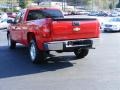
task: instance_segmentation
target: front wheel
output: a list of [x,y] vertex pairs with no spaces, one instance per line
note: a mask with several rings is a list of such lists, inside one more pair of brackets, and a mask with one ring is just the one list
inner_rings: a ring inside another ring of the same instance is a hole
[[15,49],[16,47],[16,43],[13,39],[12,41],[11,37],[9,33],[7,36],[8,41],[8,45],[10,49]]
[[43,56],[45,56],[43,51],[40,51],[37,46],[36,41],[34,39],[30,41],[29,47],[29,51],[30,57],[32,62],[36,64],[41,63],[44,61],[45,57]]
[[78,59],[84,58],[84,57],[88,55],[89,49],[76,49],[75,48],[74,53]]

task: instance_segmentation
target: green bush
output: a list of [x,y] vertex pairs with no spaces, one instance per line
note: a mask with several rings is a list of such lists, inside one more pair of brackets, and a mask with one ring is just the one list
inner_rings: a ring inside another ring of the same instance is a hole
[[19,5],[21,8],[25,8],[27,5],[28,4],[24,1],[26,0],[19,0]]

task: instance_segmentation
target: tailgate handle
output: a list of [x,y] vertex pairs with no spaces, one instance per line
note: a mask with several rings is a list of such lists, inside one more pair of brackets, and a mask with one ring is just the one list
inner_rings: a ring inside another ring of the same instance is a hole
[[73,21],[72,25],[75,26],[80,26],[80,22],[78,21]]

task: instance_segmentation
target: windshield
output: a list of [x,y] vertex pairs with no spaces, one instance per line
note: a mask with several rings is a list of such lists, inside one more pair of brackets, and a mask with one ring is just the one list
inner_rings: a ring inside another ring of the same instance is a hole
[[113,18],[109,20],[111,21],[109,22],[120,22],[120,18]]
[[61,11],[57,10],[42,10],[42,11],[46,17],[57,18],[63,18],[63,15]]
[[61,11],[60,10],[50,9],[46,9],[42,10],[30,10],[28,14],[27,21],[31,20],[35,20],[45,18],[63,18],[63,15]]

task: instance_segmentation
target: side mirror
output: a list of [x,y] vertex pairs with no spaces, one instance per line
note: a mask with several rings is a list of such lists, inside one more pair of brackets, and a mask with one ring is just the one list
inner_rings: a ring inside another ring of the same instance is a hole
[[8,21],[7,19],[7,23],[11,24],[15,24],[17,23],[13,20],[9,19]]
[[10,24],[15,23],[11,20],[7,20],[7,23],[12,23]]

